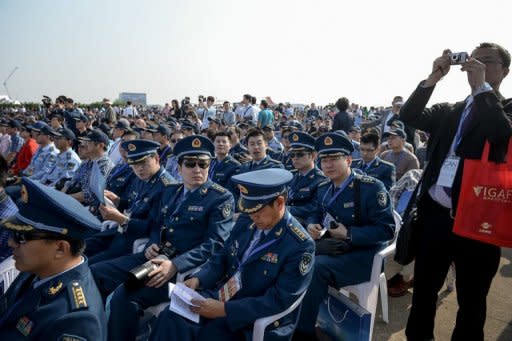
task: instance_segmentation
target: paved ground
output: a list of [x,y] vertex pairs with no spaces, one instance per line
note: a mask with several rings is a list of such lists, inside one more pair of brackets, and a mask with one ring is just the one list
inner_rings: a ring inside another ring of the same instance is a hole
[[[512,341],[512,249],[503,249],[500,267],[492,285],[487,301],[488,305],[486,325],[485,326],[485,339],[491,341]],[[374,335],[373,340],[380,341],[386,340],[397,341],[406,340],[404,331],[411,303],[412,293],[400,298],[389,298],[389,315],[390,323],[386,324],[382,321],[380,307],[377,313],[377,319],[375,323]],[[436,326],[435,333],[436,341],[441,341],[450,340],[451,332],[454,326],[457,307],[456,292],[449,293],[443,288],[439,298],[439,304],[436,317]]]

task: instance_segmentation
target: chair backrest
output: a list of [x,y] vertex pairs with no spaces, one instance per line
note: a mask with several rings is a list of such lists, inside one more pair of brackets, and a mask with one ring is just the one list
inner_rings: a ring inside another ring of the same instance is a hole
[[19,272],[15,267],[15,262],[11,256],[0,263],[0,279],[2,280],[3,284],[3,292],[5,293],[7,290],[19,273]]

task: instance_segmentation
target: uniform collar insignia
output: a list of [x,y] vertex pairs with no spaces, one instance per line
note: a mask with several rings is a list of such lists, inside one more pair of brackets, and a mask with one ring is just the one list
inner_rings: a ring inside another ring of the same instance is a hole
[[63,285],[62,281],[60,281],[54,286],[50,286],[48,289],[48,293],[50,296],[54,296],[55,295],[62,289]]

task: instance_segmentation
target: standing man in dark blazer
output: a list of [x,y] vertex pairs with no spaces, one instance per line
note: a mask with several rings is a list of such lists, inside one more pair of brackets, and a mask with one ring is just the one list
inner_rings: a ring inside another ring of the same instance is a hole
[[354,118],[352,114],[347,111],[349,107],[349,101],[346,97],[342,97],[337,100],[335,104],[337,109],[338,109],[338,113],[334,116],[332,128],[333,131],[342,130],[348,134],[349,130],[354,124]]
[[[430,134],[427,158],[429,162],[424,172],[424,177],[419,194],[418,205],[420,224],[420,242],[416,247],[417,252],[414,276],[414,291],[411,311],[406,330],[407,340],[432,340],[433,336],[437,294],[442,286],[450,265],[453,261],[456,267],[457,295],[459,306],[456,325],[451,340],[484,340],[483,329],[486,317],[486,298],[493,278],[497,271],[500,258],[500,247],[461,237],[452,233],[453,224],[460,192],[465,159],[480,159],[486,139],[491,143],[490,159],[495,162],[504,160],[509,139],[512,134],[512,101],[504,99],[499,90],[501,82],[508,75],[511,58],[508,51],[495,43],[482,43],[472,53],[468,60],[462,63],[462,71],[466,72],[471,93],[465,100],[454,104],[437,104],[429,108],[425,107],[436,85],[450,70],[451,50],[445,50],[442,56],[434,60],[432,72],[427,79],[421,82],[402,108],[400,116],[405,123]],[[448,159],[454,167],[443,166]]]

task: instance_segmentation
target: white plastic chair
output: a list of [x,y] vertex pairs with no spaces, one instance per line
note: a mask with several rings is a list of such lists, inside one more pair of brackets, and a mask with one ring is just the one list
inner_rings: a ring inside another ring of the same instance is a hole
[[348,297],[350,292],[357,297],[359,305],[372,314],[370,329],[370,340],[372,339],[373,329],[379,293],[379,288],[381,295],[382,317],[385,323],[389,323],[388,306],[387,282],[385,274],[382,270],[383,263],[386,257],[393,255],[396,249],[396,237],[401,227],[402,221],[400,215],[395,211],[393,211],[393,215],[395,222],[395,237],[390,245],[389,245],[377,253],[374,257],[370,281],[346,287],[340,289],[341,292]]
[[278,314],[258,319],[255,321],[253,329],[252,341],[264,341],[264,335],[266,327],[272,323],[289,314],[299,307],[307,291],[306,289],[300,296],[289,308],[282,312]]
[[0,263],[0,278],[3,282],[4,294],[7,290],[19,273],[19,272],[15,267],[15,261],[14,261],[12,256],[11,256]]

